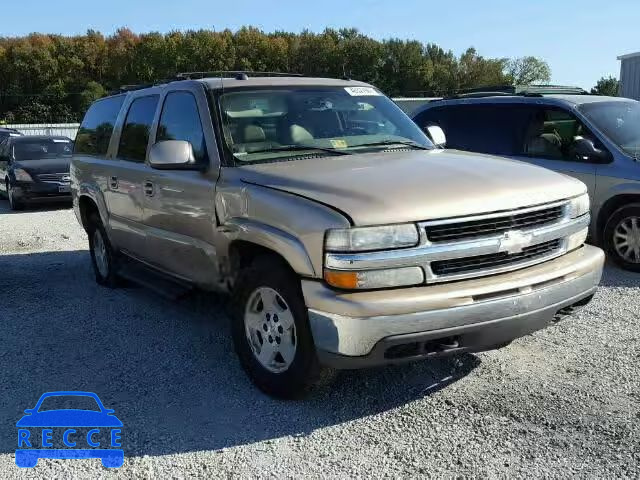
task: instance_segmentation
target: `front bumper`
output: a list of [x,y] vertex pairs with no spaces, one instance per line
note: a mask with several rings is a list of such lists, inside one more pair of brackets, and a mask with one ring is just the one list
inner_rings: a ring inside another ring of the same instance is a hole
[[304,280],[302,285],[313,336],[320,359],[323,363],[342,368],[353,368],[409,360],[448,353],[485,350],[545,327],[557,316],[568,312],[571,307],[586,304],[594,294],[601,277],[605,254],[598,248],[586,245],[577,250],[550,261],[517,271],[488,277],[436,285],[381,291],[346,293],[337,292],[316,281]]
[[48,201],[71,201],[71,194],[69,184],[41,182],[16,182],[14,185],[14,194],[17,199],[21,201],[45,202]]

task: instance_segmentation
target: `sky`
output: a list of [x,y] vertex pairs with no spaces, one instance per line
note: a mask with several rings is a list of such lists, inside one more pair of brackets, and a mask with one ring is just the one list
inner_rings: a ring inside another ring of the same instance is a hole
[[270,0],[178,0],[103,0],[99,2],[75,0],[4,0],[0,20],[0,36],[20,36],[31,32],[69,34],[84,33],[89,28],[108,34],[125,25],[137,33],[205,28],[219,30],[227,28],[235,30],[244,25],[251,25],[266,31],[283,30],[297,32],[307,29],[318,32],[327,27],[355,27],[363,33],[378,39],[393,38],[412,39],[436,44],[459,55],[472,45],[484,57],[517,57],[533,55],[546,60],[552,69],[552,83],[590,88],[603,76],[619,76],[619,55],[640,51],[640,0],[595,1],[591,0],[499,0],[480,2],[476,0],[452,0],[435,2],[427,0]]

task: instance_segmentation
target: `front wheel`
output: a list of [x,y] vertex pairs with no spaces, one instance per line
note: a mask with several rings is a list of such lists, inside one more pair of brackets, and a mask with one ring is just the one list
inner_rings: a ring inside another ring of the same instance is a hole
[[611,259],[623,268],[631,271],[640,272],[640,204],[635,203],[621,208],[614,212],[607,222],[604,232],[604,238],[605,248]]
[[18,210],[23,210],[24,206],[23,202],[18,199],[15,193],[15,191],[13,186],[8,180],[6,184],[7,195],[9,202],[10,208],[15,211]]
[[233,316],[232,333],[235,348],[243,367],[253,382],[264,392],[274,397],[288,399],[301,397],[329,378],[332,370],[321,367],[318,361],[300,286],[300,281],[284,262],[275,257],[265,256],[255,260],[252,265],[241,272],[235,286],[233,302]]

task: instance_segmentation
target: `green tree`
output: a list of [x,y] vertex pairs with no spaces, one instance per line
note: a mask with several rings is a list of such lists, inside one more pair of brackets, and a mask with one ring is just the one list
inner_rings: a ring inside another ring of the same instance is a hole
[[592,88],[590,93],[595,95],[612,96],[618,96],[619,92],[619,82],[613,75],[608,77],[603,77],[597,82],[596,86]]
[[505,61],[504,68],[505,73],[509,78],[511,83],[515,85],[528,85],[536,83],[549,83],[551,79],[551,70],[548,64],[544,60],[531,56],[510,59]]
[[92,101],[123,85],[163,81],[185,71],[250,70],[302,73],[308,75],[338,77],[344,76],[373,83],[391,96],[420,95],[438,96],[453,93],[458,89],[517,82],[548,81],[548,66],[540,60],[530,57],[512,60],[484,57],[471,47],[459,57],[437,45],[402,39],[378,40],[365,35],[353,28],[328,28],[319,33],[304,31],[297,33],[282,31],[267,33],[255,27],[245,26],[236,31],[190,30],[165,33],[153,32],[138,34],[123,27],[107,37],[91,29],[82,35],[70,36],[35,34],[14,38],[0,38],[0,119],[9,119],[15,122],[80,120],[85,110]]

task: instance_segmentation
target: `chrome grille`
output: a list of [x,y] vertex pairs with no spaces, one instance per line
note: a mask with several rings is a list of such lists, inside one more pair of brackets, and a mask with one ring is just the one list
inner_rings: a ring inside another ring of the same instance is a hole
[[48,182],[67,183],[70,181],[70,177],[69,173],[51,173],[47,174],[43,174],[37,175],[38,180],[44,182]]
[[475,220],[448,223],[426,226],[427,238],[432,242],[448,242],[469,239],[497,234],[512,230],[520,230],[544,226],[555,222],[563,216],[563,205],[520,213],[516,213],[500,216],[482,218]]
[[[418,222],[420,236],[419,243],[415,247],[383,251],[337,253],[339,252],[325,252],[325,267],[334,270],[354,271],[419,266],[423,268],[426,284],[430,284],[475,278],[517,270],[548,261],[567,253],[570,244],[568,240],[572,235],[587,231],[590,221],[589,213],[572,219],[569,200],[504,212],[498,212],[447,219]],[[438,241],[428,238],[428,233],[437,230],[443,234],[447,228],[450,235],[457,226],[458,230],[454,236]]]
[[499,268],[509,265],[516,265],[522,262],[528,262],[535,259],[539,259],[556,253],[562,246],[562,239],[553,240],[524,248],[521,252],[512,254],[505,252],[439,261],[431,262],[431,268],[434,274],[439,275],[454,275],[489,269]]

